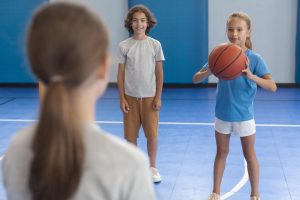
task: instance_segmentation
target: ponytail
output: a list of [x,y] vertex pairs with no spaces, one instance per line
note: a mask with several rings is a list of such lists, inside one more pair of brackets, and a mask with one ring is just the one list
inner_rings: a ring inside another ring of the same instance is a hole
[[63,200],[70,199],[77,190],[83,171],[83,166],[85,154],[81,121],[77,114],[80,108],[75,107],[75,103],[72,98],[75,90],[88,80],[91,76],[99,67],[106,55],[109,46],[108,35],[105,27],[97,15],[89,11],[86,7],[66,2],[57,2],[52,4],[48,4],[40,9],[34,16],[29,28],[28,35],[28,56],[33,73],[42,81],[48,85],[42,102],[39,120],[34,136],[32,144],[33,157],[30,168],[29,181],[29,187],[33,200]]
[[80,124],[72,106],[72,102],[65,86],[62,82],[49,83],[40,114],[40,118],[33,141],[32,146],[34,158],[31,164],[29,184],[33,200],[64,200],[69,199],[76,190],[79,184],[83,168],[84,149]]
[[250,37],[247,37],[246,40],[245,45],[248,49],[253,50],[252,42]]

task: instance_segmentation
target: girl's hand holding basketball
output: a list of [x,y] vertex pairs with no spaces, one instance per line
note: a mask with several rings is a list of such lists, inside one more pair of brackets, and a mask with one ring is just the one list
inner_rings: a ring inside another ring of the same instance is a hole
[[257,76],[253,74],[250,70],[249,63],[249,58],[247,57],[245,65],[246,65],[246,69],[242,70],[243,75],[247,77],[249,79],[254,81],[255,78],[256,80]]

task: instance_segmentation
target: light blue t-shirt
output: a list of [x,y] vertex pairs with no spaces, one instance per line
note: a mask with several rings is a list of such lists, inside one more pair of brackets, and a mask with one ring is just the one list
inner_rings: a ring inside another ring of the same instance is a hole
[[[250,80],[244,76],[240,76],[235,79],[231,80],[221,80],[220,78],[217,86],[216,99],[215,116],[219,119],[224,121],[235,122],[250,120],[254,118],[253,107],[253,102],[257,91],[257,87],[256,83]],[[245,53],[248,58],[249,58],[250,64],[249,66],[252,73],[260,77],[270,73],[270,72],[265,62],[261,56],[253,51],[248,49]]]

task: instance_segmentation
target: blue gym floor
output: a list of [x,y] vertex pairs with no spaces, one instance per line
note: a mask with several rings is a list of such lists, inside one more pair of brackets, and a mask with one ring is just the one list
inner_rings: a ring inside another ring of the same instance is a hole
[[[164,88],[163,93],[163,106],[160,114],[159,141],[157,161],[157,166],[164,180],[159,184],[154,185],[159,200],[205,200],[211,191],[212,185],[212,172],[215,150],[214,129],[213,124],[214,120],[215,88]],[[275,94],[259,89],[255,101],[255,117],[257,125],[257,132],[256,149],[261,168],[260,183],[260,189],[262,200],[300,200],[300,88],[279,88]],[[0,92],[0,160],[4,153],[15,131],[34,122],[37,116],[39,102],[37,88],[28,88],[1,87]],[[245,200],[249,199],[250,184],[245,173],[245,166],[239,139],[232,135],[229,155],[222,185],[222,191],[223,199],[238,200]],[[97,122],[105,129],[122,138],[122,114],[119,109],[119,101],[117,89],[111,86],[107,91],[98,105]],[[145,138],[141,129],[139,145],[145,152],[146,148]],[[0,200],[6,200],[2,184],[0,184]]]

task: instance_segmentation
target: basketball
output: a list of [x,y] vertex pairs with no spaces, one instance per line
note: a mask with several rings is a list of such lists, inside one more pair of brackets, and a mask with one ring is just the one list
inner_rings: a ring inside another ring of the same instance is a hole
[[242,49],[238,46],[234,44],[230,43],[223,43],[218,45],[213,49],[209,55],[208,63],[211,71],[214,75],[220,79],[227,80],[232,80],[236,78],[241,75],[242,71],[243,70],[247,68],[246,62],[247,58]]

